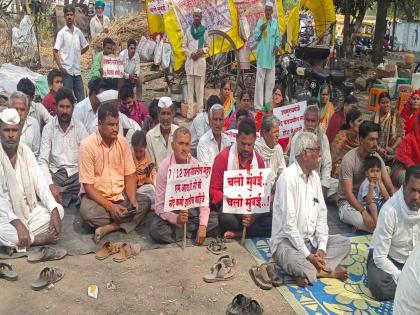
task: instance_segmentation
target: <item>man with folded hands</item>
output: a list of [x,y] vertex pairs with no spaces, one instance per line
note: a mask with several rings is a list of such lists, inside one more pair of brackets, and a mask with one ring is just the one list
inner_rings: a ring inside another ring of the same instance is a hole
[[128,142],[119,132],[119,113],[113,101],[104,101],[98,109],[98,129],[82,141],[79,152],[79,172],[82,196],[80,210],[81,217],[90,226],[95,228],[95,242],[98,242],[108,233],[122,229],[127,233],[135,229],[145,216],[150,207],[150,199],[144,198],[141,203],[136,195],[137,185],[136,169]]
[[150,236],[155,242],[162,243],[172,243],[182,239],[182,225],[187,222],[187,237],[192,238],[195,234],[197,244],[201,244],[205,241],[206,237],[214,237],[218,235],[218,217],[216,212],[210,210],[209,206],[203,206],[199,208],[189,209],[189,211],[164,212],[165,198],[165,194],[167,187],[167,175],[169,167],[174,164],[198,164],[198,160],[190,156],[191,140],[191,133],[186,127],[179,127],[174,132],[171,144],[173,152],[161,162],[158,170],[156,182],[156,195],[155,214],[153,217],[150,228]]
[[24,251],[31,245],[45,245],[57,242],[61,231],[61,220],[65,214],[62,206],[56,202],[31,150],[24,144],[20,142],[21,133],[23,124],[16,109],[9,108],[0,113],[0,136],[1,140],[0,151],[0,246],[7,246],[10,254],[15,250]]
[[320,152],[321,148],[319,139],[313,132],[302,132],[300,137],[296,139],[295,146],[296,161],[283,171],[277,182],[273,208],[273,216],[272,235],[270,241],[270,248],[276,262],[282,267],[284,271],[295,279],[296,284],[302,287],[316,283],[318,277],[336,278],[345,281],[348,277],[348,272],[343,268],[338,266],[343,259],[350,253],[350,243],[347,238],[340,236],[328,236],[327,210],[324,200],[320,178],[317,172],[321,157]]

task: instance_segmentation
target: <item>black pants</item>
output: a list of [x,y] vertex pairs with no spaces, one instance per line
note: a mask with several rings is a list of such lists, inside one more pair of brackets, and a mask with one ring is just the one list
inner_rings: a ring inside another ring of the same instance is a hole
[[[395,294],[397,286],[392,277],[392,275],[387,273],[381,269],[377,267],[374,261],[373,256],[373,251],[372,248],[369,252],[367,262],[367,267],[368,285],[371,292],[374,298],[380,301],[386,300],[390,300],[394,299]],[[394,260],[388,256],[388,259],[401,271],[404,265]]]
[[[182,240],[183,233],[183,229],[164,220],[160,217],[155,214],[154,215],[151,222],[150,229],[150,235],[153,240],[158,243],[173,243]],[[197,208],[189,210],[189,216],[187,226],[187,238],[195,238],[199,227],[199,211]],[[215,237],[220,235],[218,224],[218,217],[217,212],[211,211],[209,217],[207,228],[207,237]]]

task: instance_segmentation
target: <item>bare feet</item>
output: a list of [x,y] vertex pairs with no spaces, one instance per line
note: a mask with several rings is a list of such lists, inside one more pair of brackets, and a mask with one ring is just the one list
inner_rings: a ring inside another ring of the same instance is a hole
[[346,281],[348,279],[349,275],[348,271],[345,268],[341,267],[337,267],[331,274],[332,277],[338,279],[342,281]]
[[53,231],[46,232],[42,234],[35,236],[34,240],[35,241],[31,244],[37,246],[52,244],[56,244],[57,243],[59,239],[59,235],[54,231],[56,230],[51,230]]
[[224,234],[224,238],[229,239],[240,239],[242,236],[242,232],[238,232],[226,231]]
[[296,284],[300,287],[305,288],[307,287],[309,283],[307,279],[305,278],[295,278],[295,280]]
[[111,224],[106,225],[96,228],[95,233],[94,240],[97,245],[103,237],[108,234],[119,229],[121,229],[120,228],[119,224],[113,223]]

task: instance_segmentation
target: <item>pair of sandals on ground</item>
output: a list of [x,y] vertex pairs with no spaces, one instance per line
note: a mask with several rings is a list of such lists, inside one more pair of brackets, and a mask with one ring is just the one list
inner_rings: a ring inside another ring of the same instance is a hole
[[226,311],[226,315],[259,315],[263,314],[264,310],[262,304],[248,296],[243,294],[239,294],[234,297],[232,301],[228,306]]
[[[36,291],[38,291],[58,282],[63,278],[65,273],[61,268],[53,267],[46,267],[41,270],[39,277],[35,281],[31,283],[31,288]],[[59,260],[63,258],[67,255],[67,251],[63,249],[58,249],[47,246],[43,246],[38,248],[34,251],[29,253],[28,257],[28,261],[32,263]],[[0,262],[0,278],[10,281],[18,281],[18,274],[14,266],[8,263]]]
[[294,283],[292,278],[286,280],[285,277],[280,276],[280,269],[276,263],[264,263],[259,266],[254,266],[250,268],[249,272],[251,277],[256,285],[265,290],[269,290],[274,287],[278,287],[285,284],[290,283]]
[[130,258],[134,258],[136,256],[140,253],[141,248],[140,244],[136,244],[126,243],[122,242],[114,243],[107,241],[102,246],[95,255],[95,258],[99,260],[103,260],[111,256],[114,256],[113,259],[116,262],[120,263]]

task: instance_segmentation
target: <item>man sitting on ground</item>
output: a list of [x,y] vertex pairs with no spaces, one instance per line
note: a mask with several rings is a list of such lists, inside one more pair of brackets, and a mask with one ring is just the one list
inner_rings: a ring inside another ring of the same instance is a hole
[[64,210],[61,205],[57,203],[52,195],[33,154],[27,146],[20,144],[21,127],[19,115],[15,109],[5,109],[0,115],[0,136],[1,140],[0,153],[0,245],[11,248],[10,253],[15,249],[23,251],[31,245],[45,245],[57,242],[61,231],[61,220],[64,215]]
[[17,85],[17,91],[24,93],[28,98],[29,116],[35,118],[38,122],[41,127],[45,126],[49,122],[52,120],[52,117],[44,106],[40,103],[34,101],[35,93],[36,89],[34,83],[30,79],[26,78],[22,78]]
[[216,156],[227,147],[230,146],[230,141],[228,136],[222,133],[222,129],[224,120],[224,107],[219,104],[214,104],[209,111],[209,114],[211,130],[208,131],[200,138],[197,149],[197,158],[200,162],[213,164],[213,162]]
[[321,147],[320,141],[316,135],[311,132],[302,132],[300,137],[296,139],[295,145],[296,161],[283,171],[277,182],[273,208],[273,220],[272,235],[270,241],[270,248],[275,260],[283,269],[286,273],[294,277],[297,285],[305,287],[309,284],[315,284],[318,278],[335,278],[345,281],[348,277],[348,272],[343,268],[338,266],[350,252],[350,243],[348,239],[339,235],[333,236],[328,236],[327,210],[324,200],[321,183],[318,173]]
[[147,149],[153,162],[158,169],[163,160],[171,154],[172,150],[172,145],[171,145],[174,133],[178,126],[172,123],[175,116],[175,108],[170,97],[163,97],[159,99],[158,108],[158,114],[159,124],[149,131],[146,136],[147,140]]
[[48,111],[52,117],[56,115],[56,107],[55,96],[59,89],[63,88],[63,77],[62,72],[56,69],[54,69],[49,72],[47,76],[48,84],[50,91],[44,98],[42,102],[42,103]]
[[82,122],[86,129],[89,134],[96,131],[98,123],[97,120],[97,112],[100,105],[100,101],[96,96],[105,91],[109,88],[106,82],[99,78],[95,78],[89,82],[88,89],[89,87],[89,96],[80,102],[76,104],[74,110],[73,114],[74,118]]
[[369,252],[367,264],[368,284],[372,295],[378,300],[389,300],[394,298],[395,293],[401,271],[409,256],[414,248],[416,241],[420,239],[420,165],[416,165],[408,168],[403,186],[384,204],[379,214],[377,225],[373,234],[371,248]]
[[211,129],[209,121],[209,111],[212,106],[216,104],[221,104],[220,98],[216,95],[211,95],[207,100],[206,104],[206,108],[205,112],[201,112],[197,114],[189,128],[192,136],[191,149],[191,153],[193,156],[197,156],[197,146],[200,139],[207,131]]
[[133,120],[141,126],[142,126],[143,122],[149,114],[146,106],[142,103],[135,99],[134,95],[134,91],[132,86],[128,84],[124,84],[119,90],[118,96],[120,101],[120,105],[119,110],[129,118]]
[[224,231],[224,237],[229,238],[241,238],[243,227],[247,227],[247,236],[252,237],[268,237],[271,233],[271,213],[243,215],[223,213],[223,190],[224,172],[232,170],[241,170],[260,169],[265,167],[264,162],[260,156],[254,150],[254,146],[256,139],[256,131],[255,122],[246,117],[239,125],[236,143],[222,151],[214,160],[210,185],[210,197],[212,209],[219,211],[219,220],[221,229]]
[[172,243],[182,239],[182,224],[187,223],[187,237],[191,238],[195,235],[197,244],[202,244],[205,240],[207,236],[212,237],[218,236],[218,219],[217,212],[211,211],[209,207],[200,207],[200,209],[195,208],[188,211],[180,211],[179,213],[171,212],[164,212],[165,196],[167,185],[167,175],[169,167],[174,164],[196,164],[199,162],[190,155],[191,135],[190,131],[184,127],[180,127],[174,131],[173,138],[171,144],[173,151],[168,157],[164,159],[160,165],[157,176],[156,185],[156,209],[150,227],[150,234],[152,239],[159,243]]
[[79,149],[81,141],[88,136],[88,134],[83,124],[73,117],[73,110],[76,100],[72,91],[66,88],[61,88],[55,96],[57,105],[57,116],[49,123],[45,126],[43,130],[40,154],[38,160],[42,171],[49,185],[51,191],[57,202],[61,203],[64,207],[68,207],[71,200],[77,200],[80,189],[78,169],[78,165]]
[[[304,127],[303,131],[298,131],[292,138],[290,145],[290,150],[289,165],[295,161],[295,142],[300,136],[302,132],[306,131],[315,133],[319,137],[321,144],[321,161],[319,169],[317,170],[321,177],[322,189],[323,190],[325,199],[329,198],[336,194],[338,189],[338,180],[331,177],[332,163],[329,142],[327,137],[320,124],[319,113],[319,108],[315,105],[309,105],[304,112]],[[313,104],[309,101],[308,103]]]
[[357,197],[360,186],[365,178],[365,174],[364,161],[367,156],[373,155],[379,158],[381,162],[381,172],[382,180],[390,196],[392,196],[394,189],[384,163],[382,159],[376,151],[378,150],[379,125],[370,121],[364,121],[359,127],[360,146],[351,150],[344,156],[340,166],[339,177],[338,198],[339,216],[341,221],[351,225],[357,229],[372,232],[374,230],[376,223],[372,217],[358,200]]
[[29,105],[27,96],[21,92],[15,92],[11,94],[9,99],[10,107],[16,109],[20,117],[20,121],[22,125],[20,141],[25,144],[30,148],[37,158],[39,154],[40,145],[41,141],[41,130],[38,122],[35,118],[28,116],[29,109],[28,107]]
[[112,102],[104,102],[98,109],[98,130],[82,141],[79,154],[79,165],[80,182],[83,186],[80,213],[83,220],[92,227],[96,228],[95,233],[95,241],[98,242],[108,233],[122,229],[129,234],[142,220],[149,209],[150,205],[140,208],[136,197],[137,181],[135,174],[135,167],[128,141],[118,134],[119,126],[119,112]]

